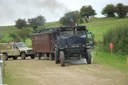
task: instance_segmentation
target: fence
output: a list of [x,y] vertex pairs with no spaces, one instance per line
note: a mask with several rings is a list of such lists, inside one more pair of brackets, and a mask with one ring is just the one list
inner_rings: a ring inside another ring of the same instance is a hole
[[3,64],[2,55],[0,53],[0,85],[3,85],[3,74],[2,76],[3,70]]

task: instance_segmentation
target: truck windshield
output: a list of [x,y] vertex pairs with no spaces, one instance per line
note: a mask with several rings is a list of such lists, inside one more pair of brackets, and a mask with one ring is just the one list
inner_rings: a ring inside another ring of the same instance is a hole
[[19,48],[23,48],[28,46],[24,43],[17,43],[17,45]]
[[[73,36],[73,31],[72,30],[68,31],[70,30],[66,31],[61,31],[60,34],[61,37],[69,37]],[[86,35],[85,31],[77,31],[76,30],[75,35],[83,37],[86,37]]]
[[78,31],[77,30],[76,35],[83,37],[86,37],[86,35],[85,31],[81,30],[82,31]]
[[66,31],[61,31],[60,34],[61,37],[68,37],[73,36],[73,34],[72,30],[68,31],[70,30]]

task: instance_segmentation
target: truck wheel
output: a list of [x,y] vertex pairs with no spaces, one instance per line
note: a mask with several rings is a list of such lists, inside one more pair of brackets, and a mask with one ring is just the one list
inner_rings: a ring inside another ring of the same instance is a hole
[[87,50],[87,64],[91,64],[91,54],[89,50]]
[[26,54],[25,53],[21,53],[21,59],[24,60],[26,59]]
[[13,56],[13,60],[17,60],[17,57],[15,56]]
[[40,52],[38,55],[38,59],[41,60],[41,58],[42,54]]
[[60,51],[60,64],[62,67],[65,66],[65,56],[63,51]]
[[51,60],[54,60],[54,54],[50,54],[49,59],[49,60],[53,61]]
[[59,58],[59,50],[57,48],[55,51],[55,63],[58,64],[60,63]]
[[8,59],[8,54],[3,54],[3,60],[7,61]]
[[35,59],[35,56],[33,55],[31,55],[31,59]]

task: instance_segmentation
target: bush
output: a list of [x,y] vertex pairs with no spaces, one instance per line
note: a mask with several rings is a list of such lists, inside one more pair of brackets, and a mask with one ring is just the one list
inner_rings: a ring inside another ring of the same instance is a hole
[[25,42],[26,39],[30,37],[30,34],[32,34],[32,30],[29,28],[21,28],[23,29],[19,29],[10,33],[10,37],[11,37],[13,41],[21,41]]
[[109,44],[112,43],[114,44],[113,52],[116,53],[123,54],[127,54],[128,52],[127,48],[128,50],[128,25],[122,25],[117,27],[113,29],[112,29],[106,33],[104,35],[104,42],[103,40],[104,49],[107,51],[109,51]]

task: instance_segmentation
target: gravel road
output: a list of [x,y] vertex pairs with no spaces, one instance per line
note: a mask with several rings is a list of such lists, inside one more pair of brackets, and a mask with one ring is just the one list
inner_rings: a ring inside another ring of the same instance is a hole
[[54,61],[44,60],[40,60],[34,59],[36,60],[23,60],[9,61],[5,62],[5,82],[9,85],[128,85],[128,72],[123,72],[114,68],[104,65],[100,64],[96,64],[86,65],[88,64],[80,65],[68,65],[65,67],[60,67],[60,65],[54,63]]

